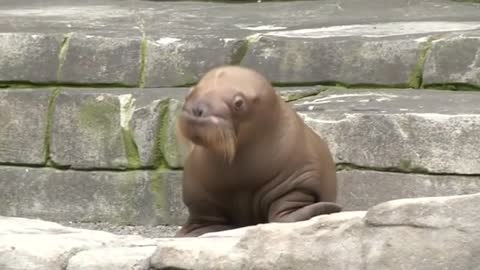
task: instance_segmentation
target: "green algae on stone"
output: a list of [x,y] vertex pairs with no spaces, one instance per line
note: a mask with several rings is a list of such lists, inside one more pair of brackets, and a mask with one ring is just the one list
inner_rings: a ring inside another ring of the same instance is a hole
[[60,93],[60,88],[55,88],[57,89],[54,89],[50,97],[48,105],[47,118],[47,124],[45,132],[45,135],[44,148],[45,157],[44,161],[46,165],[48,165],[50,161],[51,135],[53,123],[53,117],[55,110],[55,103],[57,98]]
[[140,88],[144,88],[146,77],[146,69],[147,57],[148,45],[148,41],[144,32],[142,30],[142,38],[140,52],[141,56],[140,71],[140,77],[139,86]]
[[420,166],[415,166],[413,165],[411,160],[407,160],[401,159],[399,162],[399,169],[402,171],[406,172],[423,173],[428,173],[428,171],[427,169]]
[[70,40],[73,33],[69,33],[65,35],[63,40],[61,46],[58,58],[59,60],[59,62],[57,72],[57,81],[61,81],[62,77],[62,70],[65,60],[66,59]]
[[117,123],[112,122],[110,116],[120,114],[120,109],[119,104],[117,100],[111,97],[101,95],[94,98],[95,97],[90,96],[86,97],[87,101],[81,106],[79,114],[79,122],[82,127],[93,131],[97,131],[99,129],[103,129],[109,131],[113,130],[117,127]]
[[436,38],[429,38],[426,42],[421,45],[422,47],[417,63],[411,76],[409,80],[408,85],[413,88],[420,88],[422,87],[423,79],[423,72],[428,53],[431,50],[433,42]]
[[154,203],[154,210],[156,214],[164,218],[168,219],[168,210],[167,185],[165,177],[164,178],[166,170],[161,168],[156,170],[151,173],[149,185],[148,189],[153,197]]
[[249,43],[248,40],[241,40],[236,42],[232,50],[230,65],[240,65],[247,52],[249,47]]
[[460,91],[480,91],[480,85],[475,85],[464,83],[446,83],[442,84],[432,84],[424,85],[424,88],[440,90]]
[[164,142],[167,140],[166,136],[166,128],[169,128],[164,126],[165,120],[168,119],[168,111],[169,99],[166,99],[159,102],[158,107],[158,114],[159,112],[158,122],[156,123],[155,140],[152,157],[153,158],[152,162],[155,168],[166,168],[167,164],[162,150]]
[[120,102],[120,123],[122,130],[122,135],[128,162],[128,168],[137,168],[141,167],[141,162],[137,144],[136,143],[130,126],[132,117],[135,109],[135,100],[130,93],[126,95],[121,95],[118,97]]

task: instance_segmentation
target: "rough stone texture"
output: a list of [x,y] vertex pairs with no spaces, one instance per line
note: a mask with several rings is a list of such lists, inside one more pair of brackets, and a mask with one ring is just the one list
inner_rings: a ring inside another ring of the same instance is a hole
[[[480,198],[479,194],[454,197],[429,198],[392,201],[378,205],[369,210],[364,220],[365,212],[346,212],[313,218],[307,221],[290,224],[268,224],[211,234],[195,239],[160,240],[158,249],[151,259],[153,269],[166,269],[170,267],[181,269],[318,269],[319,265],[325,269],[478,269],[480,259],[475,254],[480,251],[480,231],[479,226],[480,216],[476,210]],[[275,248],[271,248],[271,243],[275,243]]]
[[235,51],[241,47],[242,43],[237,40],[232,40],[216,37],[194,36],[193,37],[177,38],[164,37],[157,40],[149,40],[147,43],[147,50],[145,87],[158,87],[187,85],[195,83],[204,74],[210,69],[220,65],[229,64],[235,61],[234,57]]
[[45,163],[46,151],[45,141],[46,137],[49,99],[52,91],[48,89],[37,90],[25,89],[20,90],[4,90],[0,91],[0,163],[12,163],[34,165],[39,165]]
[[51,157],[54,163],[61,166],[68,166],[74,168],[125,168],[129,166],[121,123],[121,104],[118,96],[107,94],[84,93],[79,91],[62,91],[57,97],[55,105],[55,111],[52,122]]
[[73,256],[69,261],[66,270],[83,270],[87,269],[92,270],[113,270],[120,269],[143,270],[150,270],[150,264],[149,260],[156,248],[155,246],[148,246],[144,247],[129,247],[109,248],[93,249],[85,251],[82,251]]
[[132,128],[135,141],[139,151],[140,160],[143,165],[159,167],[162,156],[161,152],[159,150],[158,134],[162,123],[161,117],[167,109],[168,100],[156,100],[148,106],[139,108],[134,111],[132,118]]
[[427,56],[425,64],[423,78],[424,84],[439,84],[451,82],[454,83],[465,83],[473,85],[480,86],[480,31],[463,35],[454,35],[434,41],[431,49]]
[[279,83],[334,82],[343,82],[349,84],[370,84],[407,85],[415,69],[421,50],[422,40],[418,41],[413,39],[390,39],[386,40],[370,39],[364,39],[356,37],[350,38],[290,38],[265,36],[257,40],[250,42],[248,51],[241,65],[253,68],[263,73],[269,80]]
[[115,224],[151,225],[164,224],[174,224],[182,221],[182,214],[185,215],[185,209],[182,213],[181,197],[178,193],[179,182],[178,184],[179,175],[175,172],[146,172],[140,171],[118,172],[96,171],[61,171],[53,169],[43,168],[2,167],[0,177],[0,215],[27,217],[36,217],[54,221],[101,222],[109,222]]
[[177,119],[182,109],[183,103],[182,101],[175,99],[170,99],[168,106],[168,112],[167,117],[164,118],[164,127],[165,129],[162,142],[161,149],[164,157],[167,164],[170,168],[179,168],[183,167],[184,162],[187,156],[188,156],[189,148],[188,142],[183,138],[177,128]]
[[477,210],[480,199],[480,193],[470,195],[406,199],[390,201],[374,206],[367,211],[345,212],[315,217],[309,220],[295,223],[271,223],[203,235],[197,238],[158,238],[152,239],[129,235],[118,236],[105,232],[75,229],[44,221],[20,218],[0,217],[0,265],[4,270],[23,269],[65,269],[69,270],[86,269],[211,269],[296,269],[303,270],[323,268],[328,270],[347,269],[382,269],[405,270],[409,269],[446,270],[479,269],[480,259],[477,255],[480,250],[480,215]]
[[64,88],[55,103],[55,114],[53,119],[52,150],[52,159],[55,164],[75,168],[103,168],[120,169],[128,167],[143,167],[154,168],[164,165],[174,168],[180,167],[186,150],[182,143],[178,140],[176,132],[176,117],[181,107],[181,101],[188,89],[184,88],[147,89],[109,88],[99,89],[89,88],[81,91],[71,88]]
[[59,35],[29,34],[13,33],[0,33],[0,81],[30,82],[35,83],[45,83],[57,81],[57,72],[59,64],[59,55],[63,37]]
[[[135,236],[124,236],[120,237],[106,232],[76,229],[65,227],[55,223],[32,219],[0,217],[0,268],[3,270],[16,270],[20,269],[41,270],[80,269],[76,268],[82,261],[82,257],[89,255],[80,251],[98,249],[103,251],[103,248],[146,246],[150,246],[154,247],[156,241]],[[131,256],[116,257],[116,263],[109,266],[121,265],[133,266],[136,261],[132,258],[135,253],[131,252]],[[112,256],[118,254],[115,249],[107,256]],[[81,268],[84,269],[113,269],[111,268]],[[136,248],[135,250],[140,255],[142,249]],[[73,263],[72,268],[68,265],[71,259]],[[93,267],[100,266],[100,260],[98,264]],[[78,252],[79,259],[75,256]]]
[[335,89],[323,92],[317,96],[295,102],[294,107],[309,126],[326,139],[337,162],[372,168],[391,168],[402,171],[468,174],[480,174],[480,154],[477,150],[480,146],[477,136],[480,132],[480,95],[473,92],[451,92],[427,90],[389,90],[377,89],[371,90]]
[[395,173],[370,171],[350,170],[337,172],[338,184],[338,201],[347,211],[356,210],[365,210],[379,203],[391,200],[406,198],[412,198],[432,196],[448,196],[480,193],[480,177],[449,176]]
[[69,38],[63,62],[60,70],[59,81],[69,83],[84,84],[88,83],[93,84],[110,84],[133,85],[138,85],[140,81],[141,63],[141,40],[130,38],[114,38],[84,35],[79,35],[75,34]]

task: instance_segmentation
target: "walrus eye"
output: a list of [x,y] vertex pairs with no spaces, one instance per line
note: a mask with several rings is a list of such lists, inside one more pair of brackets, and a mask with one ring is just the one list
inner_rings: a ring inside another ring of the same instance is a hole
[[233,102],[234,107],[237,111],[243,108],[244,104],[244,99],[240,96],[235,96]]

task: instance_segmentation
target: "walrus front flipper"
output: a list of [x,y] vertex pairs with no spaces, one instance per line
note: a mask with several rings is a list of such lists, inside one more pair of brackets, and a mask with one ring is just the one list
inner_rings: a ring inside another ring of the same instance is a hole
[[175,237],[197,237],[204,234],[214,232],[222,231],[232,229],[234,229],[234,227],[229,225],[213,224],[185,224],[175,235]]
[[306,220],[316,216],[330,214],[342,211],[342,207],[338,204],[330,202],[318,202],[313,204],[307,205],[297,209],[291,209],[287,211],[282,212],[277,215],[271,217],[270,222],[294,222]]

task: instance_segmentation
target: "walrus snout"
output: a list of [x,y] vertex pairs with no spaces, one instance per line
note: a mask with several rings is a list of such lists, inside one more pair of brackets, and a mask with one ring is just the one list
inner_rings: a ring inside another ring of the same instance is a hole
[[208,117],[210,114],[209,112],[211,111],[207,103],[199,101],[197,102],[193,102],[185,104],[183,108],[184,113],[186,113],[193,117],[198,118],[204,117]]

